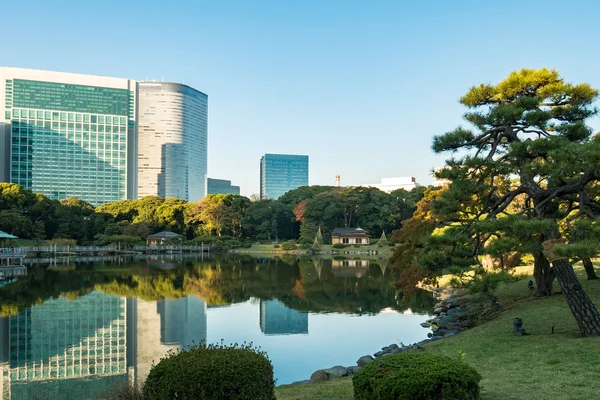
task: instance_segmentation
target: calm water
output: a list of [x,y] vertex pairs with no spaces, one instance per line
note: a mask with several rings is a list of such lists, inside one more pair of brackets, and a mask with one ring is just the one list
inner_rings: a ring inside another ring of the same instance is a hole
[[340,260],[288,257],[280,258],[228,257],[207,260],[171,257],[125,260],[81,261],[52,265],[36,265],[30,268],[27,276],[0,288],[0,350],[1,392],[4,399],[95,399],[118,385],[143,383],[152,365],[169,351],[187,347],[200,341],[233,343],[252,342],[267,352],[273,363],[278,385],[308,378],[313,371],[335,365],[352,365],[361,355],[373,353],[389,343],[411,343],[425,338],[427,331],[418,325],[427,318],[433,302],[432,297],[423,291],[413,298],[397,299],[386,260]]

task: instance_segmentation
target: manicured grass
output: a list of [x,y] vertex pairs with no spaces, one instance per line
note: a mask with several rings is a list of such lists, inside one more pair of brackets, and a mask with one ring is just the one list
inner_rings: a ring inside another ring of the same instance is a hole
[[344,378],[338,380],[330,381],[323,383],[300,385],[286,385],[276,388],[276,396],[278,400],[333,400],[342,400],[353,399],[353,391],[351,378]]
[[[527,279],[501,286],[497,291],[498,301],[503,306],[497,317],[455,337],[425,345],[425,351],[458,359],[459,352],[466,353],[464,361],[476,368],[483,377],[482,383],[482,400],[519,399],[586,399],[599,398],[597,380],[600,375],[600,338],[581,338],[574,319],[562,295],[557,295],[547,298],[537,298],[530,294],[527,288]],[[312,389],[310,385],[278,388],[278,399],[352,399],[352,387],[350,379],[316,385]],[[587,281],[582,269],[578,267],[577,272],[583,286],[596,305],[600,307],[600,281]],[[512,333],[512,322],[515,317],[521,317],[528,336],[518,336]],[[552,324],[556,325],[555,334],[551,333]],[[374,342],[374,351],[380,346]],[[556,282],[554,290],[560,290]],[[519,272],[525,272],[523,267]]]

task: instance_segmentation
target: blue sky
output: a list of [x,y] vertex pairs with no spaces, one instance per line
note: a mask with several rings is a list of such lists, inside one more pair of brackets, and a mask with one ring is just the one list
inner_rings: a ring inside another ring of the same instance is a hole
[[[427,1],[263,1],[59,1],[4,2],[2,8],[0,65],[123,77],[183,82],[209,94],[209,177],[231,179],[247,195],[259,192],[259,158],[265,153],[290,153],[310,155],[310,184],[333,184],[335,175],[340,174],[343,185],[375,183],[383,177],[415,176],[420,183],[432,183],[431,168],[443,165],[444,157],[435,155],[430,151],[431,138],[457,127],[465,110],[456,100],[474,84],[496,82],[515,69],[549,67],[558,69],[567,80],[600,86],[598,41],[600,37],[600,3],[593,1]],[[598,118],[590,124],[600,131]]]

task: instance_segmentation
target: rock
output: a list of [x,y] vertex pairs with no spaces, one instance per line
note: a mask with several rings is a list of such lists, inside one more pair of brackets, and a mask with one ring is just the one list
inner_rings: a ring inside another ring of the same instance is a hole
[[432,342],[435,341],[440,340],[443,338],[439,336],[434,336],[430,338],[431,343]]
[[311,383],[326,381],[329,379],[329,375],[323,370],[317,370],[311,375],[310,379]]
[[373,355],[377,358],[378,357],[380,357],[385,354],[383,351],[378,351],[380,352],[377,352]]
[[388,354],[392,355],[400,353],[403,351],[401,348],[397,348],[395,349],[394,349]]
[[437,308],[441,308],[443,306],[443,302],[439,302],[434,305],[434,309]]
[[449,330],[445,332],[444,338],[445,338],[456,335],[462,332],[459,330]]
[[368,355],[362,357],[357,361],[357,365],[360,367],[362,367],[374,361],[374,359],[372,356]]
[[383,347],[381,351],[384,353],[389,353],[390,351],[389,347],[387,346],[385,347]]
[[442,308],[438,307],[439,308],[435,308],[433,311],[433,314],[440,314],[442,312]]
[[432,332],[434,332],[434,333],[438,331],[440,328],[436,326],[432,327]]
[[429,328],[430,326],[431,325],[427,322],[422,322],[420,325],[424,328]]
[[445,328],[451,323],[456,323],[456,320],[455,322],[454,318],[447,316],[440,318],[437,325],[441,330],[441,328]]
[[399,349],[399,346],[396,344],[389,344],[391,345],[387,346],[388,347],[390,352],[395,351],[393,350]]
[[346,372],[348,376],[354,375],[360,371],[361,367],[357,366],[351,366],[346,368]]
[[452,317],[458,320],[466,318],[466,313],[463,311],[457,308],[452,308],[448,310],[447,314]]
[[334,366],[334,367],[327,369],[323,370],[328,374],[329,379],[338,379],[348,375],[346,368],[342,366]]
[[428,338],[431,338],[433,335],[432,331],[431,333],[430,331],[427,335]]
[[440,329],[434,333],[434,336],[439,336],[443,337],[446,334],[447,330],[445,329]]

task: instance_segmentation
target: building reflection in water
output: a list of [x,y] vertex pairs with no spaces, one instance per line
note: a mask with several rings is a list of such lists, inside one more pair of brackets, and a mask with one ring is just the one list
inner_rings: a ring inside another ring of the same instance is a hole
[[92,399],[106,393],[107,388],[120,386],[128,383],[139,385],[144,381],[153,363],[157,363],[169,350],[183,349],[206,339],[206,304],[201,300],[192,296],[179,299],[166,299],[156,302],[121,298],[94,292],[73,300],[62,298],[48,300],[13,317],[0,318],[0,391],[3,400],[26,399],[56,399],[73,400]]
[[261,331],[266,335],[308,334],[308,313],[300,312],[287,307],[281,302],[277,300],[267,300],[269,301],[260,300],[260,323]]

